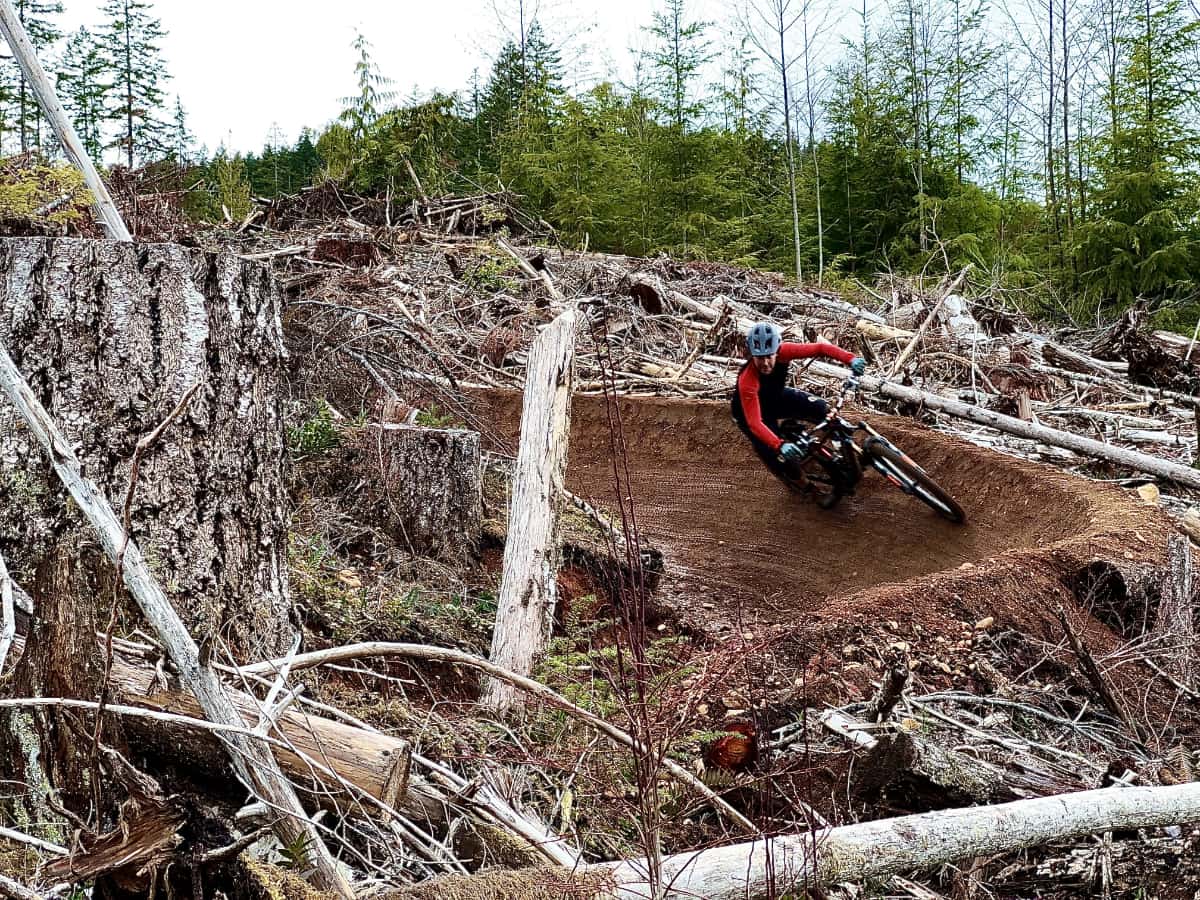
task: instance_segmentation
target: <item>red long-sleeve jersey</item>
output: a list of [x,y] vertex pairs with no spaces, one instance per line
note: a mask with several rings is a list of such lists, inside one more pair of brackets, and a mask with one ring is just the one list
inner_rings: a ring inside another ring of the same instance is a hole
[[780,345],[775,369],[768,376],[761,376],[752,362],[748,362],[739,373],[736,387],[746,425],[757,439],[777,453],[783,441],[766,426],[762,418],[760,392],[767,380],[770,386],[781,391],[786,384],[788,365],[793,360],[818,356],[825,356],[848,365],[855,355],[831,343],[805,343],[785,342]]

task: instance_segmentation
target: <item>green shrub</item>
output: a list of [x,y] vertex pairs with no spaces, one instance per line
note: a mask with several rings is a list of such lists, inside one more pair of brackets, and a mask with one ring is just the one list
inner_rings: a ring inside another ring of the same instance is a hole
[[318,401],[313,414],[302,425],[288,429],[289,445],[293,453],[300,455],[325,453],[341,444],[341,435],[333,420],[330,406],[323,401]]

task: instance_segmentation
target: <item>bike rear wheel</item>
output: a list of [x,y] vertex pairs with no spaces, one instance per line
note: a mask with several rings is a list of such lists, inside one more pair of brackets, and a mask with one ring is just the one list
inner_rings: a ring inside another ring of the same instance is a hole
[[[856,470],[857,459],[847,460],[839,448],[832,442],[825,442],[813,448],[802,460],[778,464],[774,469],[778,477],[794,491],[809,497],[822,509],[831,509],[839,503],[843,496],[852,492],[856,482],[861,475],[861,470]],[[785,430],[785,435],[791,440],[796,434]]]
[[966,518],[964,510],[951,495],[942,488],[914,462],[887,442],[879,438],[869,438],[863,445],[864,456],[876,470],[906,493],[919,499],[944,518],[957,524],[963,524]]

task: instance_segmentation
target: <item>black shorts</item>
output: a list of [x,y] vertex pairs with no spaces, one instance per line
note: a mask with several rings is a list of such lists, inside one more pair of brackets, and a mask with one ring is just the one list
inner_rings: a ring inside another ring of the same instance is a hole
[[[779,421],[789,419],[798,419],[814,423],[820,422],[828,413],[828,404],[824,400],[797,389],[785,388],[777,399],[767,402],[760,400],[763,423],[774,433],[779,435]],[[781,467],[777,453],[753,434],[740,414],[740,409],[735,409],[734,418],[742,432],[749,438],[755,450],[772,471]]]

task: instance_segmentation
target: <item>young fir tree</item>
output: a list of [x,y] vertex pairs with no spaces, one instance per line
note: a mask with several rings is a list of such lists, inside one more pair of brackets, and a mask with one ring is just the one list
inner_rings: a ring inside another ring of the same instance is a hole
[[176,99],[170,132],[170,151],[178,164],[187,165],[192,159],[192,153],[195,141],[195,137],[188,127],[186,113],[182,105],[180,97],[176,94]]
[[67,40],[56,81],[56,88],[88,155],[93,159],[99,159],[104,149],[103,126],[106,116],[106,94],[111,88],[111,74],[94,35],[86,27],[82,27]]
[[[63,13],[63,5],[57,0],[14,0],[13,5],[29,39],[35,50],[41,51],[54,45],[63,34],[54,23],[52,17]],[[18,132],[21,152],[40,147],[42,116],[40,107],[22,71],[18,67],[14,103],[14,126]]]
[[655,13],[649,31],[654,40],[650,53],[651,83],[661,116],[656,152],[665,170],[666,179],[659,183],[659,208],[664,216],[662,224],[668,245],[685,254],[690,253],[689,246],[701,235],[703,203],[697,200],[705,185],[699,183],[706,173],[701,158],[704,142],[693,130],[705,110],[705,100],[696,86],[702,70],[712,57],[706,34],[709,22],[689,20],[685,0],[666,0],[664,8]]
[[123,152],[128,166],[133,168],[135,159],[168,152],[170,148],[169,127],[164,125],[160,117],[165,97],[162,82],[168,79],[158,43],[165,35],[159,20],[152,15],[152,4],[143,0],[106,0],[102,11],[108,19],[99,36],[113,85],[106,108],[106,117],[118,128],[118,137],[110,144]]
[[559,53],[546,37],[539,24],[535,22],[529,27],[523,47],[511,42],[505,45],[495,63],[479,104],[479,124],[472,131],[482,135],[485,142],[476,152],[482,169],[498,178],[501,184],[525,196],[532,208],[539,209],[547,196],[544,184],[532,174],[535,157],[547,151],[564,94],[561,84],[561,63]]
[[1120,84],[1115,133],[1111,134],[1108,161],[1102,165],[1102,186],[1094,198],[1095,218],[1079,229],[1077,254],[1082,282],[1090,297],[1123,306],[1141,295],[1158,305],[1183,293],[1193,293],[1199,272],[1197,222],[1200,215],[1196,170],[1200,162],[1200,134],[1193,114],[1196,95],[1191,69],[1200,46],[1200,23],[1188,16],[1181,0],[1141,0],[1128,37],[1128,62]]
[[354,140],[361,143],[367,140],[371,127],[382,112],[384,105],[394,100],[394,92],[389,90],[390,80],[381,74],[371,55],[371,45],[361,33],[357,33],[352,46],[359,55],[354,68],[357,85],[356,93],[342,100],[346,105],[339,117],[339,121],[346,126]]

